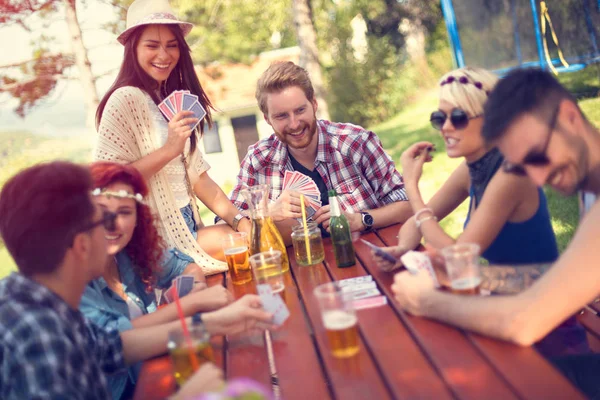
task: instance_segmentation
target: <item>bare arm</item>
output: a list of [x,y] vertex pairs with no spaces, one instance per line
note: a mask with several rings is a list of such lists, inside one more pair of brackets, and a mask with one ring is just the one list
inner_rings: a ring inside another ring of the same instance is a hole
[[234,217],[240,212],[238,210],[219,186],[212,179],[207,172],[203,172],[199,177],[193,188],[195,194],[210,210],[231,226],[233,223]]
[[198,119],[190,117],[194,114],[190,111],[182,111],[175,115],[168,125],[168,136],[165,144],[153,152],[132,163],[135,168],[138,169],[147,181],[155,174],[159,171],[169,162],[180,155],[184,150],[185,144],[192,133],[188,124],[195,123]]
[[514,342],[521,345],[531,345],[542,338],[563,321],[593,300],[600,291],[600,269],[597,264],[597,239],[600,234],[600,203],[596,203],[578,230],[569,247],[551,269],[525,291],[515,296],[474,297],[453,295],[433,289],[431,281],[426,274],[411,275],[403,272],[396,275],[393,288],[397,301],[412,314],[425,316],[486,335]]
[[[226,305],[233,301],[233,296],[228,290],[219,284],[210,288],[190,293],[180,299],[181,304],[184,315],[190,316],[198,312],[210,311],[217,309]],[[132,320],[132,324],[135,329],[158,325],[177,320],[178,316],[176,305],[174,302],[158,309],[154,312],[146,314]]]

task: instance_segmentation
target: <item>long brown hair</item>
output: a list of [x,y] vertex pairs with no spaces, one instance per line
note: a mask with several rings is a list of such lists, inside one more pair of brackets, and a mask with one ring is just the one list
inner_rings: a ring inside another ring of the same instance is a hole
[[[150,95],[157,106],[161,101],[156,94],[158,83],[143,70],[137,61],[136,49],[143,30],[150,25],[144,25],[135,29],[129,37],[124,47],[124,59],[116,79],[99,104],[96,114],[96,129],[99,126],[105,106],[113,92],[122,87],[129,86],[137,87]],[[179,60],[163,86],[164,90],[163,97],[176,90],[188,90],[193,94],[197,96],[200,103],[205,109],[207,113],[203,120],[212,128],[212,117],[211,112],[214,108],[202,86],[195,71],[191,55],[191,50],[184,38],[180,26],[168,24],[167,26],[175,36],[180,50],[180,56]],[[190,154],[195,151],[197,144],[197,135],[193,134],[190,138]],[[204,128],[204,123],[199,123],[199,134],[202,135]]]

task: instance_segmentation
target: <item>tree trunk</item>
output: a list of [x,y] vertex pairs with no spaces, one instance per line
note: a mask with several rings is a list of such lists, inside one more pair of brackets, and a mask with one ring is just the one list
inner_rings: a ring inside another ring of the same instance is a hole
[[94,127],[95,112],[99,104],[97,90],[95,84],[95,79],[92,73],[91,64],[88,58],[87,50],[83,42],[81,28],[76,13],[76,0],[64,0],[66,11],[66,20],[70,35],[76,65],[79,71],[79,80],[82,86],[84,94],[84,101],[86,109],[86,124],[89,129]]
[[312,18],[312,12],[310,4],[310,0],[293,0],[293,18],[299,45],[301,50],[300,61],[300,65],[308,71],[315,91],[315,96],[318,103],[318,116],[323,119],[330,119],[327,103],[324,96],[325,92],[321,68],[318,57],[318,50],[316,40],[316,34]]

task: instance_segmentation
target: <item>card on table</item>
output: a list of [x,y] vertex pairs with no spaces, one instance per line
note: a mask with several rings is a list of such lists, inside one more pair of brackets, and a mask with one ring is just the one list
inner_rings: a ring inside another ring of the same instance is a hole
[[378,297],[373,297],[356,300],[353,303],[355,310],[359,310],[363,309],[372,308],[388,304],[387,303],[387,298],[384,296],[376,296]]
[[282,325],[289,316],[290,315],[289,311],[287,307],[283,301],[279,293],[274,294],[270,285],[268,284],[258,284],[257,287],[257,291],[262,303],[264,309],[268,312],[273,314],[273,323],[276,325]]
[[338,283],[340,287],[344,287],[349,285],[353,285],[362,283],[371,282],[373,279],[371,275],[364,275],[366,276],[362,276],[351,278],[349,278],[338,281]]

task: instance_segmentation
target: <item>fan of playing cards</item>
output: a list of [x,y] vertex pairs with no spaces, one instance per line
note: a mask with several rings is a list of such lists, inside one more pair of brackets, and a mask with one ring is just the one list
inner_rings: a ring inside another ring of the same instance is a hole
[[170,121],[173,117],[173,116],[183,110],[194,112],[194,117],[198,119],[197,122],[190,126],[193,131],[196,127],[205,116],[206,115],[206,111],[198,101],[198,96],[191,94],[188,90],[182,91],[174,91],[158,105],[159,108],[163,114]]
[[311,218],[322,205],[320,198],[320,192],[315,182],[309,177],[297,171],[285,171],[283,183],[283,190],[287,189],[299,192],[305,195],[307,218]]
[[183,297],[191,292],[194,286],[194,277],[189,275],[182,275],[175,278],[172,282],[171,287],[164,292],[163,296],[166,302],[170,303],[174,301],[174,291],[177,290],[179,298]]

